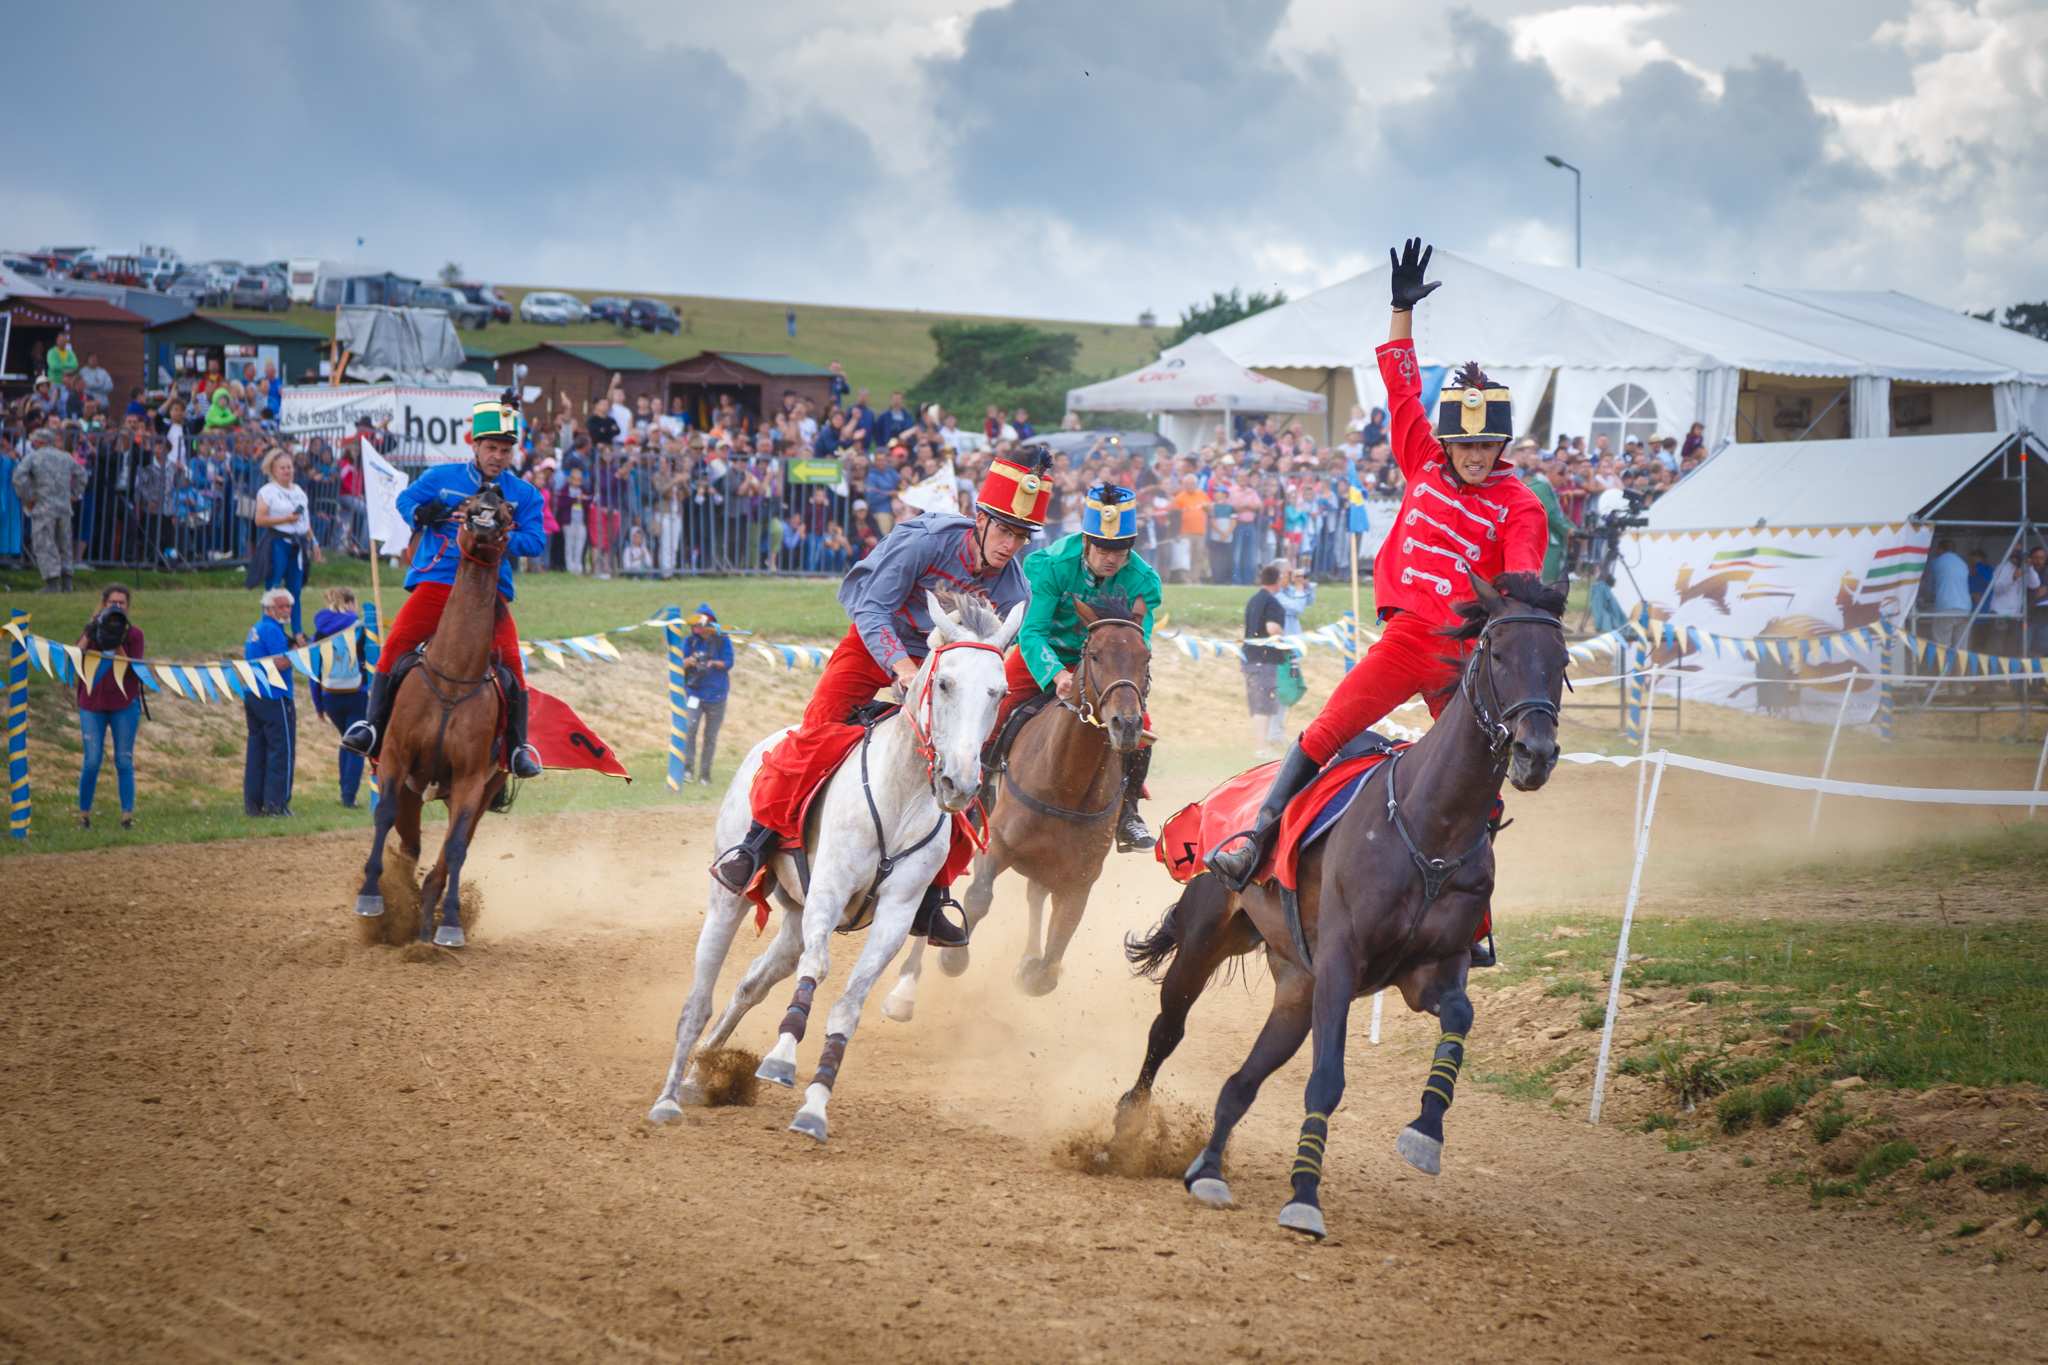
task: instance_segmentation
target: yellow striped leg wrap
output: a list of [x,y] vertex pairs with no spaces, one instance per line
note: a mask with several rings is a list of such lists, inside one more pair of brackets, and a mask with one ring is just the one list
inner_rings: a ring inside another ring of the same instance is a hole
[[1434,1093],[1447,1108],[1453,1101],[1455,1085],[1462,1064],[1464,1035],[1455,1033],[1443,1033],[1437,1046],[1425,1091],[1425,1097]]
[[1289,1177],[1305,1174],[1319,1181],[1322,1173],[1322,1159],[1328,1136],[1328,1116],[1320,1113],[1309,1113],[1303,1121],[1296,1159]]

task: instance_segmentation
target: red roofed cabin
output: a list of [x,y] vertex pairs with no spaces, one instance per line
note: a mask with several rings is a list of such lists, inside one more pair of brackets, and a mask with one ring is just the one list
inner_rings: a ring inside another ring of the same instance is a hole
[[831,371],[782,353],[707,352],[663,366],[658,375],[665,407],[675,399],[682,399],[694,430],[707,430],[720,395],[729,395],[751,429],[759,430],[763,417],[779,411],[786,393],[811,401],[816,416],[822,419],[831,402]]
[[10,317],[5,356],[0,357],[0,394],[10,401],[32,390],[34,381],[45,373],[44,355],[64,329],[71,331],[73,348],[82,365],[88,355],[95,355],[114,381],[110,410],[118,418],[134,387],[146,384],[146,351],[143,331],[148,319],[99,299],[78,297],[10,297],[0,300],[0,312]]
[[552,425],[561,419],[566,398],[568,413],[580,430],[592,404],[604,398],[612,374],[619,374],[629,408],[639,396],[660,397],[659,359],[622,342],[546,343],[496,355],[496,378],[499,385],[509,387],[515,383],[514,366],[525,366],[523,384],[540,389],[540,397],[526,408],[529,421]]

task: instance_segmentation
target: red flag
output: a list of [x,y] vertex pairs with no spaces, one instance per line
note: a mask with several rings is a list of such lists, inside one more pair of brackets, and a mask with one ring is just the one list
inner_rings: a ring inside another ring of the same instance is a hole
[[631,780],[612,748],[563,701],[530,686],[528,740],[537,748],[544,769],[590,769]]

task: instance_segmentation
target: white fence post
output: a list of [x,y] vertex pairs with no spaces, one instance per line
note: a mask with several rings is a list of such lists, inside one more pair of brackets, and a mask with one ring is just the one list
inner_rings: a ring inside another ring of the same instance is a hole
[[1639,829],[1632,873],[1610,984],[1601,1044],[1596,1070],[1589,1122],[1595,1124],[1599,1122],[1618,1011],[1623,973],[1626,967],[1633,918],[1638,901],[1641,879],[1655,807],[1665,769],[1666,752],[1660,750],[1655,759],[1655,771],[1650,783],[1647,802]]

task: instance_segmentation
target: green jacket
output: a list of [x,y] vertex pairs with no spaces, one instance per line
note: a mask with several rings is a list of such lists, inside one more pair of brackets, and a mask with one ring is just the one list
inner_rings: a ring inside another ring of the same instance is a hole
[[1154,569],[1133,553],[1124,568],[1109,580],[1101,580],[1088,570],[1084,557],[1084,537],[1077,533],[1065,537],[1024,559],[1023,570],[1031,589],[1030,605],[1019,635],[1019,649],[1028,669],[1041,687],[1049,687],[1058,672],[1076,667],[1085,633],[1071,602],[1073,598],[1089,599],[1106,594],[1121,594],[1145,607],[1142,627],[1148,648],[1162,598],[1160,578]]
[[1567,537],[1575,528],[1564,515],[1555,489],[1547,477],[1539,473],[1524,482],[1544,505],[1549,535],[1548,544],[1541,571],[1544,582],[1555,582],[1561,574]]

